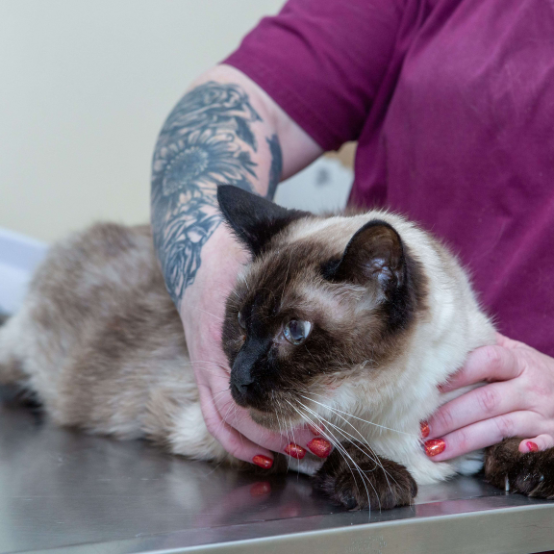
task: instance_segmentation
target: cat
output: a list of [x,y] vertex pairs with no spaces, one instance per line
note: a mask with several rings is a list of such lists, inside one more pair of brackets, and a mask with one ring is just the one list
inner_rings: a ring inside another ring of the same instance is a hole
[[[412,503],[419,485],[437,483],[458,473],[473,474],[483,466],[482,452],[447,462],[433,462],[425,455],[419,426],[439,405],[468,389],[444,395],[436,388],[461,367],[470,351],[495,342],[495,327],[480,308],[464,270],[446,248],[426,232],[400,216],[384,211],[323,216],[283,208],[237,187],[218,187],[218,202],[227,225],[252,255],[227,301],[223,330],[223,348],[229,362],[231,394],[238,405],[248,408],[255,422],[274,430],[308,424],[318,427],[335,448],[324,462],[311,455],[294,462],[294,468],[312,475],[314,487],[335,503],[353,509],[372,507],[386,509]],[[0,330],[0,384],[17,383],[35,393],[53,422],[123,439],[148,438],[175,453],[193,458],[240,465],[207,431],[179,316],[166,290],[153,246],[150,226],[127,227],[114,224],[99,224],[54,246],[35,274],[21,309]],[[485,468],[488,478],[500,487],[521,461],[539,459],[513,451],[513,443],[492,448]],[[530,493],[517,485],[520,474],[509,477],[518,491]]]

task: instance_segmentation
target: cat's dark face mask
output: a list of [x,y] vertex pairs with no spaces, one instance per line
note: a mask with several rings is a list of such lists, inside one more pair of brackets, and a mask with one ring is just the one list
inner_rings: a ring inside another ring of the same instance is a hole
[[[252,254],[253,262],[246,282],[240,281],[228,299],[223,330],[223,347],[231,368],[230,389],[236,403],[250,409],[254,421],[275,429],[281,416],[290,420],[302,420],[299,413],[309,408],[310,400],[319,394],[322,398],[342,379],[347,378],[362,366],[368,371],[389,353],[400,330],[406,329],[416,301],[413,291],[413,263],[407,262],[401,238],[390,225],[381,221],[371,221],[356,232],[342,252],[333,253],[316,241],[287,241],[287,230],[292,223],[302,219],[309,220],[316,217],[306,212],[285,209],[262,198],[232,186],[219,186],[218,199],[222,213],[234,233]],[[331,313],[328,300],[340,296],[340,313]],[[360,311],[361,302],[365,302],[366,309]],[[308,289],[313,296],[305,296]]]

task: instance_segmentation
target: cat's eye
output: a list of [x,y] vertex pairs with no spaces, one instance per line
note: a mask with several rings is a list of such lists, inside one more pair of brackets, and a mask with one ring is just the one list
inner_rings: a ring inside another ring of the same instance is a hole
[[312,325],[310,322],[292,319],[286,325],[283,332],[285,337],[291,344],[298,345],[302,344],[306,339],[311,331]]
[[237,316],[238,322],[240,326],[242,329],[246,329],[246,322],[242,313],[242,312],[239,311]]

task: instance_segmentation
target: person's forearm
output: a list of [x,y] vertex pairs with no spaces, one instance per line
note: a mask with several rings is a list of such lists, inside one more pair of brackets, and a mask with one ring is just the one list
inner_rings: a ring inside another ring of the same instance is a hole
[[[273,199],[280,177],[290,175],[317,157],[322,152],[258,87],[238,71],[226,66],[218,66],[196,81],[170,114],[160,134],[154,153],[152,176],[152,224],[154,240],[168,289],[178,307],[187,287],[193,283],[202,261],[201,250],[221,222],[216,203],[217,184],[231,184]],[[288,147],[281,147],[285,139]]]

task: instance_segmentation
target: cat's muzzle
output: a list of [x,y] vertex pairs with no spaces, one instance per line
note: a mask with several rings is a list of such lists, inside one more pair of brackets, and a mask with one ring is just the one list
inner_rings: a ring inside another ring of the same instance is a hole
[[249,338],[238,353],[232,364],[230,383],[230,387],[233,398],[237,404],[243,407],[252,407],[262,411],[267,411],[268,407],[267,402],[263,400],[266,396],[263,385],[265,381],[255,377],[260,373],[260,363],[262,366],[266,363],[265,359],[271,345],[271,340],[264,338]]
[[255,400],[256,395],[254,390],[256,386],[255,380],[252,374],[253,366],[256,360],[253,357],[251,352],[246,349],[242,349],[238,354],[234,361],[231,372],[230,385],[231,393],[233,398],[238,405],[244,407],[250,407]]

